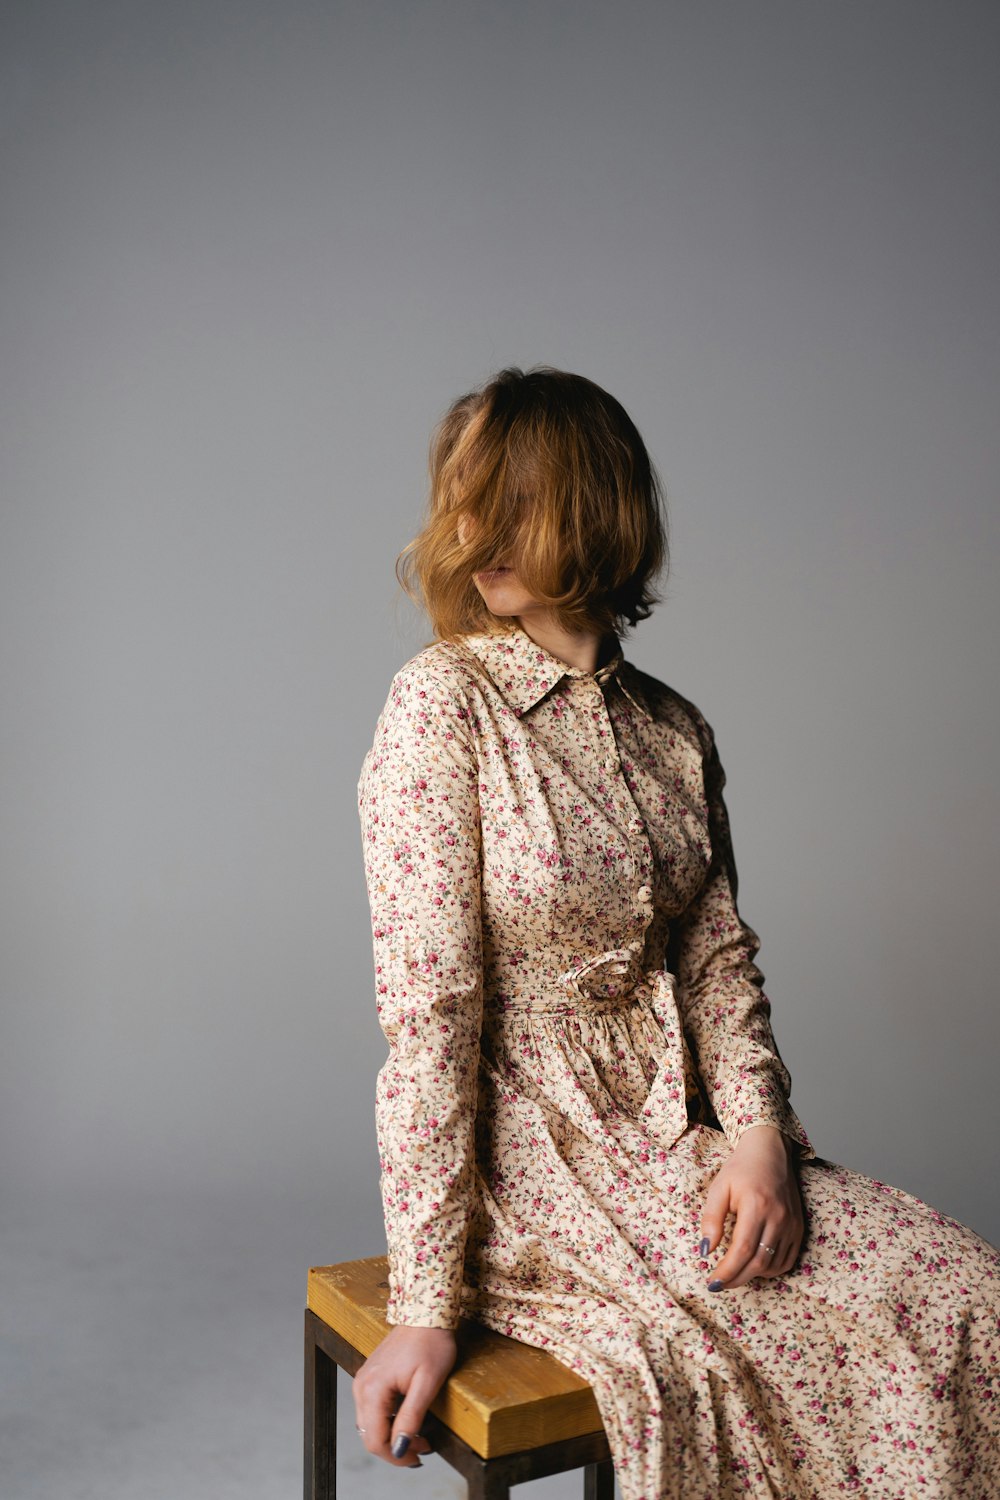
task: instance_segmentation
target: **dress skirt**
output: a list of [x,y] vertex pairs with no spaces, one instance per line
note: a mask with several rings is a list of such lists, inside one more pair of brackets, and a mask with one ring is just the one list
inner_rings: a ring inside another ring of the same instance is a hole
[[606,1428],[623,1500],[825,1500],[842,1494],[889,1500],[998,1500],[1000,1485],[1000,1249],[912,1194],[820,1156],[796,1167],[807,1223],[801,1250],[791,1271],[712,1294],[706,1286],[731,1241],[732,1217],[710,1261],[698,1257],[704,1195],[733,1149],[720,1129],[692,1121],[676,1139],[664,1113],[648,1110],[647,1060],[662,1055],[657,1024],[641,999],[622,1008],[555,1012],[511,1011],[489,1024],[480,1071],[477,1198],[462,1302],[467,1317],[554,1354],[591,1385]]

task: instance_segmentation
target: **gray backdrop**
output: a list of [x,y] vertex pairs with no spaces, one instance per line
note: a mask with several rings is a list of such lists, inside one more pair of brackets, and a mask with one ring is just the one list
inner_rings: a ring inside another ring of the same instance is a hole
[[[4,224],[0,270],[2,369],[2,1186],[8,1313],[0,1380],[7,1495],[178,1495],[294,1494],[299,1484],[299,1335],[307,1267],[384,1249],[373,1124],[373,1078],[386,1052],[376,1017],[355,783],[393,672],[430,637],[392,577],[396,554],[421,523],[429,431],[451,399],[504,364],[551,363],[595,378],[629,407],[665,477],[675,552],[665,603],[624,642],[629,657],[695,700],[715,727],[727,772],[743,915],[754,925],[795,1105],[820,1154],[898,1184],[998,1241],[997,1142],[998,337],[997,6],[912,0],[721,3],[409,0],[5,5],[0,70]],[[406,1482],[351,1449],[364,1483],[458,1495],[439,1460]]]

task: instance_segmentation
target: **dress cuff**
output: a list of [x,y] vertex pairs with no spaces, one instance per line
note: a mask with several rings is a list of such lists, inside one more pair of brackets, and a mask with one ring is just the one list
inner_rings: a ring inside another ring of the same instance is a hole
[[734,1147],[745,1132],[755,1125],[768,1125],[780,1130],[786,1138],[792,1142],[795,1148],[792,1156],[799,1161],[815,1159],[817,1154],[808,1135],[790,1104],[776,1106],[754,1118],[747,1117],[734,1121],[722,1121],[723,1130],[730,1143]]
[[443,1298],[437,1300],[429,1291],[423,1295],[396,1296],[390,1292],[386,1309],[386,1320],[389,1325],[440,1328],[456,1331],[461,1320],[460,1312],[453,1309],[451,1302]]
[[434,1263],[424,1267],[413,1261],[406,1252],[399,1258],[390,1250],[388,1258],[388,1275],[389,1291],[386,1310],[386,1320],[389,1324],[456,1329],[461,1321],[462,1282],[442,1277],[442,1267]]

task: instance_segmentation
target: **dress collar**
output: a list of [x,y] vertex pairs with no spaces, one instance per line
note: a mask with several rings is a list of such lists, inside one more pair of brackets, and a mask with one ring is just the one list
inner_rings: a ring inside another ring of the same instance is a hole
[[476,656],[519,717],[528,711],[565,677],[592,679],[603,688],[613,677],[636,708],[647,717],[652,717],[636,679],[636,671],[625,658],[620,644],[609,659],[592,673],[563,661],[531,638],[519,623],[514,622],[512,628],[501,633],[484,632],[463,635],[460,642]]

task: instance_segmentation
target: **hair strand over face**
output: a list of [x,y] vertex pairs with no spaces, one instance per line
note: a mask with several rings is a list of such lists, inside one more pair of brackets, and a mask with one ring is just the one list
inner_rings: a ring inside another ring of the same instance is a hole
[[[587,378],[539,365],[526,372],[511,366],[454,402],[436,428],[430,448],[430,497],[424,527],[397,558],[396,575],[405,592],[425,607],[437,639],[511,628],[487,608],[472,575],[493,566],[510,565],[525,589],[568,631],[622,632],[648,616],[659,599],[650,582],[669,561],[666,511],[661,483],[636,426],[615,398]],[[463,519],[469,523],[463,543],[458,532]]]

